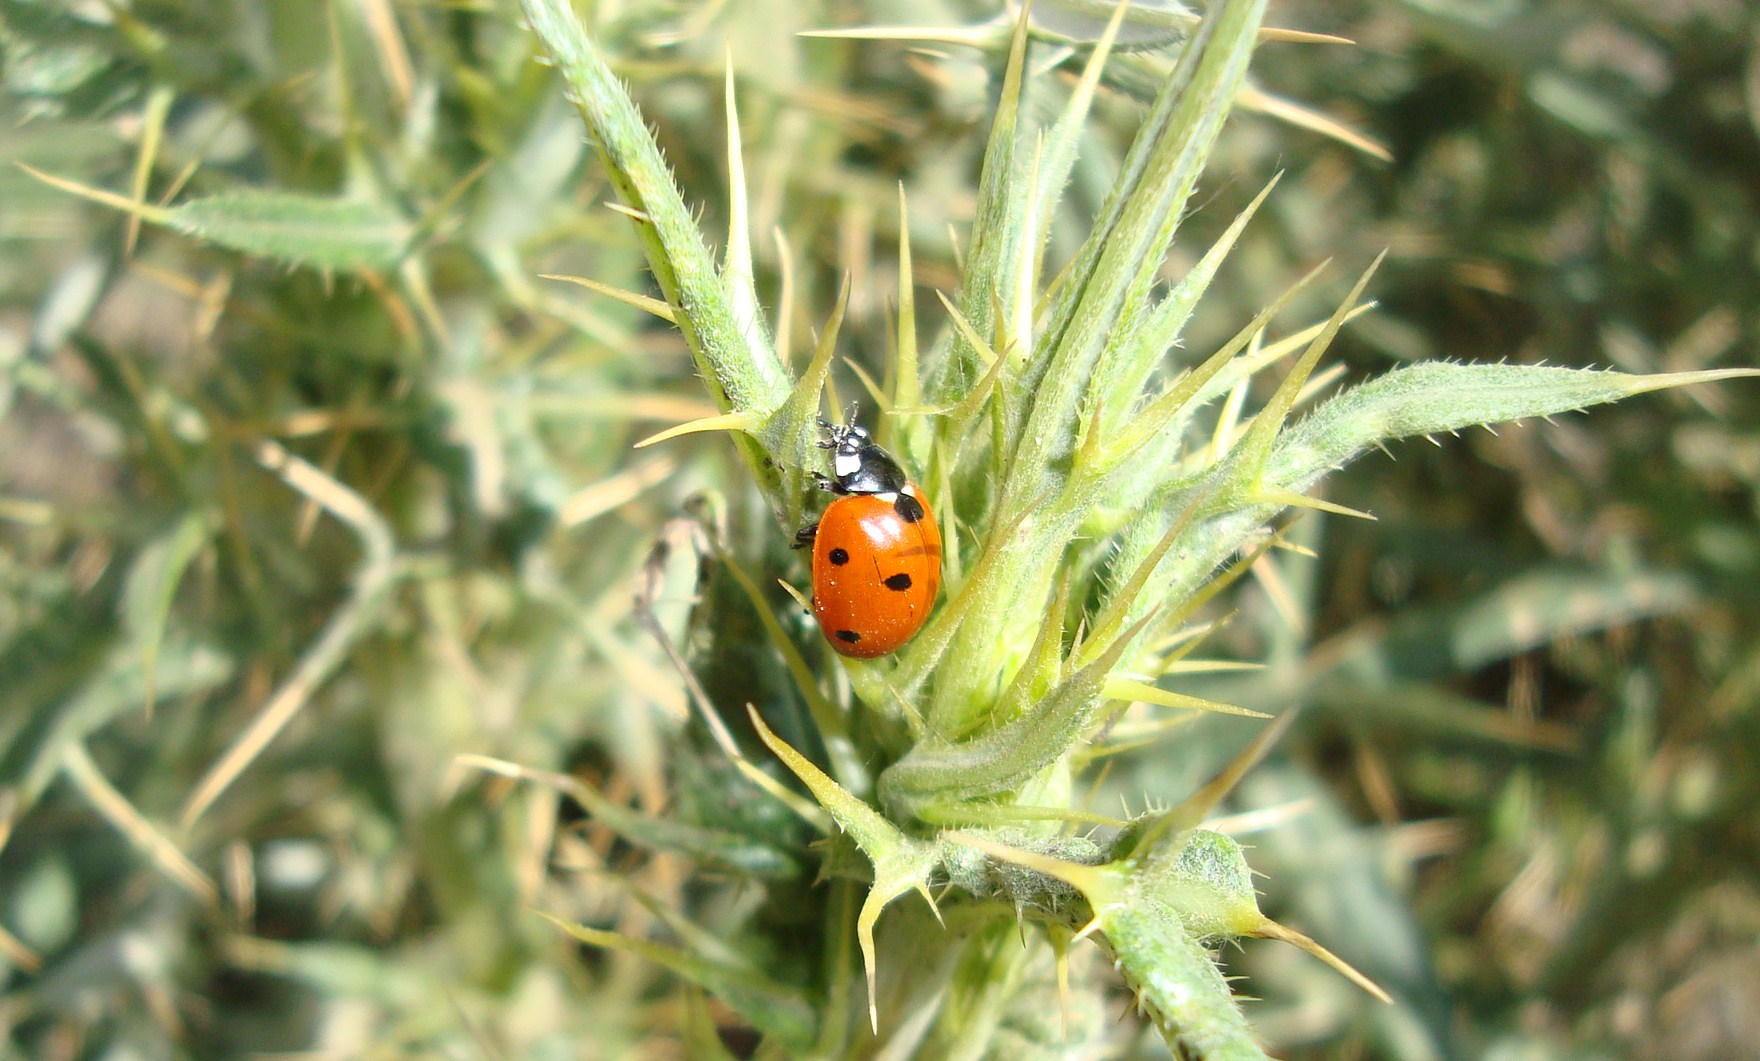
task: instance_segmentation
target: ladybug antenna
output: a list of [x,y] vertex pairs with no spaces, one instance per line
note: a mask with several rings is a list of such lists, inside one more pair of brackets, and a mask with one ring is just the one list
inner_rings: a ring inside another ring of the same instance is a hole
[[859,402],[853,399],[847,407],[845,414],[844,420],[846,427],[853,429],[857,424],[859,408]]

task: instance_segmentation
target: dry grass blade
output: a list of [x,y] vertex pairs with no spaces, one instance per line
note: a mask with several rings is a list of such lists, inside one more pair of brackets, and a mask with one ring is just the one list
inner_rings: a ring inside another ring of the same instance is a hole
[[65,776],[85,797],[102,817],[126,836],[135,847],[145,853],[159,871],[206,905],[217,906],[221,894],[213,880],[204,873],[158,828],[145,818],[103,775],[82,743],[76,742],[67,747],[63,754],[62,766]]
[[180,826],[187,831],[301,711],[318,687],[342,664],[346,652],[371,624],[395,576],[395,546],[390,530],[380,515],[359,494],[273,442],[264,440],[257,447],[257,461],[353,530],[361,543],[362,555],[349,599],[334,613],[318,637],[256,715],[191,790],[180,815]]

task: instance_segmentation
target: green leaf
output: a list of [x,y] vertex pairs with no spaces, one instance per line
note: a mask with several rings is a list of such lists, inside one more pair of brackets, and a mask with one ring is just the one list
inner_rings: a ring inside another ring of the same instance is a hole
[[174,527],[142,548],[129,572],[121,603],[123,623],[132,641],[142,652],[145,675],[147,709],[151,710],[154,702],[153,673],[167,618],[184,573],[214,530],[204,513],[190,512]]
[[[738,313],[739,298],[711,255],[693,216],[675,184],[659,148],[630,97],[582,28],[567,0],[521,0],[526,18],[565,82],[621,201],[635,213],[637,233],[657,285],[675,312],[679,328],[712,395],[723,411],[769,415],[789,396],[789,376],[760,323]],[[778,512],[787,510],[782,481],[757,440],[738,434],[734,439],[751,472]]]
[[365,268],[382,270],[396,265],[407,250],[414,227],[396,211],[381,203],[357,199],[337,199],[278,192],[239,191],[186,202],[165,212],[164,224],[229,249],[300,265],[343,271]]
[[19,167],[36,179],[61,190],[155,224],[162,225],[230,249],[301,265],[344,271],[362,268],[384,269],[397,264],[406,252],[415,228],[398,213],[382,203],[354,198],[335,198],[245,189],[185,202],[175,207],[161,207],[43,172],[21,163]]
[[1653,391],[1719,380],[1760,375],[1760,369],[1733,369],[1640,376],[1610,371],[1537,366],[1432,362],[1398,369],[1336,397],[1278,437],[1263,481],[1301,491],[1329,472],[1383,441],[1456,431],[1465,427],[1550,416]]

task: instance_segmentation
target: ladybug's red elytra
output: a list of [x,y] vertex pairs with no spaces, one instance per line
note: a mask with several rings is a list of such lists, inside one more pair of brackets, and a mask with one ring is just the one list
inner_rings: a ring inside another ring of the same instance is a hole
[[825,434],[818,445],[832,451],[834,478],[815,476],[820,487],[836,495],[816,525],[798,532],[797,545],[813,545],[812,581],[814,613],[831,648],[846,656],[871,659],[894,651],[906,644],[924,624],[939,592],[942,546],[938,528],[921,489],[910,481],[894,459],[854,423],[853,407],[848,425],[821,424]]

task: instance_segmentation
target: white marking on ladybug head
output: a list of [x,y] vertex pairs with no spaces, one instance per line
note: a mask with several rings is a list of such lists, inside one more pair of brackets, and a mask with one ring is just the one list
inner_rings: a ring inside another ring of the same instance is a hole
[[857,473],[861,466],[861,459],[858,453],[839,451],[834,456],[833,465],[836,476],[840,478],[846,478]]

